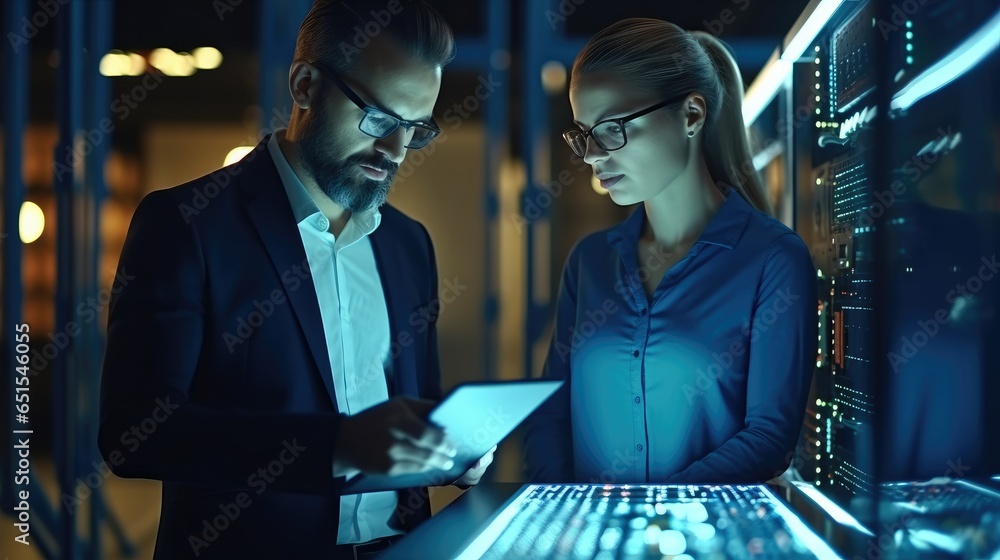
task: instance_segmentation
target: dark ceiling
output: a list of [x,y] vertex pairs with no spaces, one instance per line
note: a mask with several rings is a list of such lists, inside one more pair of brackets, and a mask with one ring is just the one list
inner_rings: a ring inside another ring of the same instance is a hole
[[[222,50],[225,60],[220,68],[165,82],[118,132],[123,136],[149,118],[192,121],[244,119],[256,99],[258,83],[257,42],[261,2],[272,1],[288,6],[284,0],[174,0],[170,1],[115,0],[113,48],[141,52],[164,46],[182,52],[201,46],[213,46]],[[806,0],[703,0],[688,2],[617,0],[553,0],[552,12],[547,12],[546,3],[531,0],[515,0],[507,4],[511,25],[510,43],[513,64],[517,66],[528,18],[545,18],[566,34],[581,40],[620,18],[642,16],[666,19],[688,29],[703,29],[714,33],[733,45],[743,68],[745,81],[749,84],[759,67],[761,56],[741,52],[739,45],[748,40],[769,48],[779,43],[807,4]],[[32,120],[53,120],[55,113],[55,71],[52,64],[56,24],[47,26],[29,43],[33,55],[31,113]],[[451,23],[458,37],[474,37],[483,34],[485,3],[456,0],[430,0]],[[446,71],[439,108],[475,87],[475,77]],[[115,98],[135,87],[140,78],[113,78]],[[511,113],[516,115],[520,72],[511,73]],[[373,7],[385,4],[380,0],[374,1]],[[15,29],[5,23],[3,29]],[[91,2],[107,0],[72,0]]]
[[[527,17],[552,18],[573,35],[587,36],[618,19],[641,16],[667,19],[687,29],[706,29],[725,38],[781,39],[807,4],[806,0],[708,0],[686,2],[619,0],[553,0],[554,8],[550,14],[542,2],[531,0],[515,0],[509,3],[511,17],[512,39],[516,44]],[[256,43],[257,16],[261,2],[283,0],[176,0],[169,2],[151,2],[135,0],[119,0],[116,4],[116,44],[123,49],[147,49],[162,46],[177,48],[199,45],[208,40],[220,47],[253,49]],[[484,3],[459,0],[431,0],[452,25],[456,35],[475,36],[484,33]],[[223,10],[227,2],[237,4]],[[385,4],[375,1],[373,7]]]

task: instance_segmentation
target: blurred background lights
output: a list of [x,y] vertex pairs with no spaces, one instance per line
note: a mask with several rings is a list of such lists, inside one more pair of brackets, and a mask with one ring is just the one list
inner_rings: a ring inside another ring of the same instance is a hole
[[607,195],[609,191],[601,186],[600,181],[597,177],[592,175],[591,178],[591,185],[594,191],[599,194],[603,195]]
[[29,201],[24,201],[21,207],[19,217],[19,230],[22,243],[32,243],[40,237],[44,229],[45,221],[44,214],[39,206],[33,202]]
[[101,58],[99,65],[99,70],[102,75],[111,77],[116,76],[138,76],[145,72],[146,68],[146,61],[141,55],[134,53],[127,53],[117,50],[112,50]]
[[222,53],[215,47],[200,47],[193,50],[192,53],[176,52],[168,48],[157,48],[150,52],[147,58],[137,53],[130,53],[115,49],[110,51],[102,57],[99,66],[99,70],[102,75],[111,77],[118,76],[136,76],[141,75],[147,71],[148,66],[154,67],[167,76],[178,77],[190,76],[199,70],[210,70],[218,68],[223,60]]
[[542,84],[545,91],[549,94],[558,94],[562,92],[566,86],[567,78],[567,73],[565,65],[558,61],[549,61],[542,66],[541,73]]
[[193,75],[197,70],[194,61],[194,56],[188,53],[177,53],[167,48],[159,48],[152,51],[149,56],[149,63],[158,69],[165,75],[175,77],[180,77]]
[[213,47],[201,47],[193,50],[191,54],[194,58],[194,66],[201,70],[209,70],[217,68],[221,65],[223,59],[222,54],[219,50]]

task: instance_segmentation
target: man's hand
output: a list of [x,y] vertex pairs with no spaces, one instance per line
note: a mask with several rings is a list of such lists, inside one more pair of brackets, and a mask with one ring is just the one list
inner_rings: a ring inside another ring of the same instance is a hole
[[435,405],[433,401],[397,397],[352,416],[347,416],[342,419],[338,430],[334,461],[334,476],[345,476],[355,469],[367,474],[396,475],[427,472],[436,469],[447,470],[454,467],[455,446],[447,440],[442,430],[423,421]]
[[493,461],[497,446],[494,445],[491,450],[478,460],[473,465],[463,476],[456,480],[453,484],[463,488],[467,488],[477,484],[489,466]]

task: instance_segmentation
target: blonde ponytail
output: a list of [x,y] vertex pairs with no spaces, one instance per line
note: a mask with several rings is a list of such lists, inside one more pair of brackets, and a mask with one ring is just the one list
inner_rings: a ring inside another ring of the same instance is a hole
[[737,63],[727,49],[714,35],[701,31],[694,31],[690,33],[704,49],[714,65],[721,87],[721,103],[716,117],[707,128],[703,146],[706,162],[713,179],[727,183],[738,190],[742,196],[758,209],[774,215],[762,181],[754,166],[750,151],[742,112],[743,96],[743,82]]

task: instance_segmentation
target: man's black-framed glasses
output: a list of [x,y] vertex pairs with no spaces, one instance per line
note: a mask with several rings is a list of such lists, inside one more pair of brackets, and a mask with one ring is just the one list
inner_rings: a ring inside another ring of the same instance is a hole
[[621,118],[606,119],[597,123],[588,130],[572,129],[563,132],[563,138],[577,156],[584,157],[587,147],[587,138],[591,137],[602,150],[610,152],[620,149],[627,144],[627,136],[625,130],[625,123],[682,100],[691,94],[687,93],[666,100]]
[[384,138],[392,134],[399,126],[403,126],[409,139],[404,147],[408,149],[419,149],[424,147],[441,132],[433,118],[430,123],[410,121],[399,118],[373,106],[367,104],[342,80],[330,69],[324,65],[314,62],[309,62],[322,71],[356,105],[365,113],[359,125],[359,129],[366,134],[375,138]]

